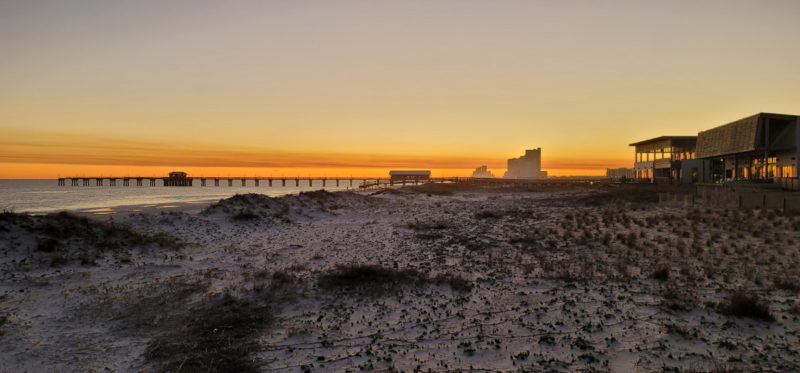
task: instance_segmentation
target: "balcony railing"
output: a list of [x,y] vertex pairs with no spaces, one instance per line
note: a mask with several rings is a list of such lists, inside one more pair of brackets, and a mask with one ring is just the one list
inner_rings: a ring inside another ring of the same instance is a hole
[[776,178],[774,179],[774,183],[781,186],[783,189],[792,190],[800,190],[800,181],[799,179],[795,177],[796,178]]

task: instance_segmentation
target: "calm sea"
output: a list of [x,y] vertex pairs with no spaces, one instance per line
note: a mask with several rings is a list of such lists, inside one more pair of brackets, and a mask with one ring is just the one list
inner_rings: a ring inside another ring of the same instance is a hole
[[[271,196],[278,196],[306,191],[323,189],[322,181],[316,181],[309,187],[308,182],[301,181],[300,187],[296,187],[294,181],[287,180],[287,187],[282,187],[280,182],[273,182],[274,187],[269,187],[266,181],[262,181],[259,187],[255,187],[252,180],[248,181],[248,186],[241,188],[241,182],[236,180],[233,187],[228,187],[226,182],[221,182],[219,187],[209,186],[177,187],[149,186],[139,187],[107,186],[98,187],[94,186],[86,187],[58,186],[56,180],[0,180],[0,210],[37,213],[66,210],[77,211],[96,210],[123,206],[212,201],[244,193],[259,193]],[[349,181],[341,181],[339,188],[335,187],[335,181],[329,179],[324,189],[332,191],[349,189]],[[352,186],[356,189],[359,183],[354,181]],[[123,184],[119,180],[118,185]]]

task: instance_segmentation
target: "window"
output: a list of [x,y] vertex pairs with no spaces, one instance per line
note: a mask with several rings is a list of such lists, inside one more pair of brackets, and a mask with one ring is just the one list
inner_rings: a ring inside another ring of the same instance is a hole
[[786,165],[781,167],[780,171],[781,171],[780,177],[787,178],[793,178],[798,176],[795,174],[796,166],[794,165]]

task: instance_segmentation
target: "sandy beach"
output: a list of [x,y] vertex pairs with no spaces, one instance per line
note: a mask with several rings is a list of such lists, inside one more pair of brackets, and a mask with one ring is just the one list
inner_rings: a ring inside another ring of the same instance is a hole
[[250,193],[215,202],[135,206],[107,210],[32,216],[3,212],[0,222],[0,371],[57,372],[358,371],[674,371],[679,372],[798,371],[800,363],[796,350],[800,336],[800,276],[800,217],[767,211],[682,208],[658,205],[657,190],[645,185],[543,185],[498,188],[464,185],[431,185],[357,193],[316,191],[275,198]]

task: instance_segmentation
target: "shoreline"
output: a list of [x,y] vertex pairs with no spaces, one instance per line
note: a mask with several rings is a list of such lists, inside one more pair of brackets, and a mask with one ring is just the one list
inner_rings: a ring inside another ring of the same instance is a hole
[[123,205],[99,208],[67,210],[61,210],[50,212],[49,213],[64,211],[81,215],[96,217],[113,216],[125,216],[138,213],[145,214],[153,214],[168,211],[173,212],[198,213],[205,208],[218,201],[218,199],[202,199],[204,200],[173,202],[168,202],[153,204],[145,204]]

